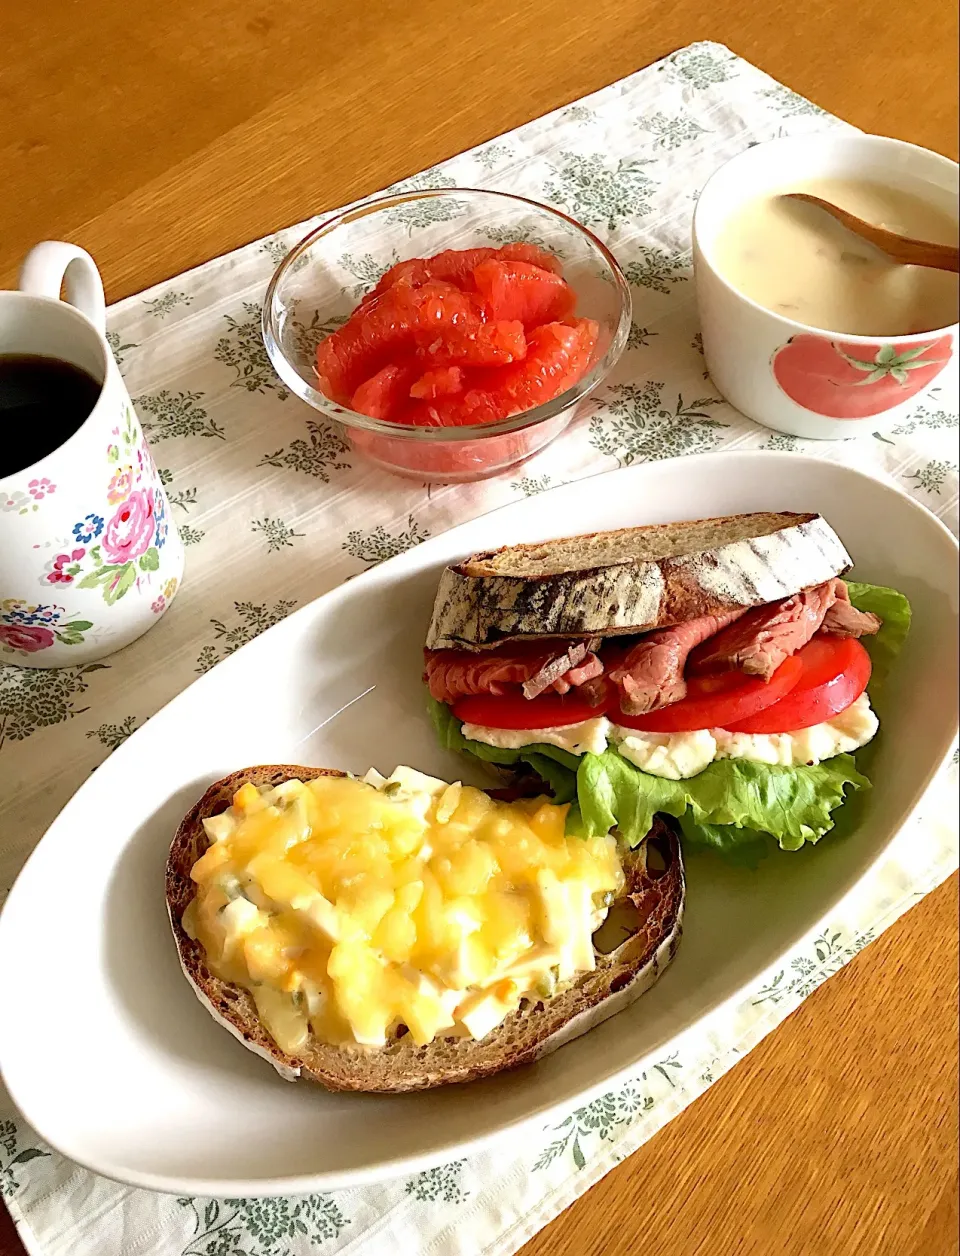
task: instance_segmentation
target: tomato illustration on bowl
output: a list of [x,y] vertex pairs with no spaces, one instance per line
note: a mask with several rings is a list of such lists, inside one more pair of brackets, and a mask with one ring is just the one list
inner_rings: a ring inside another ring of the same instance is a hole
[[859,419],[882,413],[904,402],[927,387],[950,359],[952,351],[951,336],[924,343],[842,343],[809,334],[798,334],[776,350],[771,359],[773,374],[783,392],[800,406],[817,414],[842,419]]

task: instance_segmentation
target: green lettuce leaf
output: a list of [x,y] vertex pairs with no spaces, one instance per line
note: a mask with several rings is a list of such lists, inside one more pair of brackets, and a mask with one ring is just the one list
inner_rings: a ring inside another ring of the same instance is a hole
[[[680,819],[690,808],[690,819],[695,825],[722,826],[741,831],[744,841],[755,842],[757,831],[772,834],[782,849],[797,850],[806,842],[817,842],[834,824],[830,813],[843,803],[845,788],[868,789],[871,783],[858,771],[852,755],[839,755],[819,765],[788,768],[738,760],[718,760],[689,780],[671,781],[645,773],[621,757],[615,750],[609,749],[600,755],[587,754],[581,759],[577,781],[582,830],[588,837],[608,832],[615,824],[631,846],[637,846],[650,829],[654,814],[661,811]],[[733,843],[734,832],[723,834],[726,845]],[[720,845],[720,836],[713,834],[713,844]]]
[[[550,787],[553,802],[559,804],[571,803],[577,798],[577,777],[575,769],[567,766],[546,754],[538,753],[535,747],[529,747],[520,752],[515,752],[522,756],[522,760]],[[549,750],[558,750],[553,747],[544,747]]]
[[769,834],[748,828],[738,828],[732,825],[718,825],[696,822],[693,817],[689,809],[678,819],[682,836],[687,845],[707,847],[722,855],[727,862],[755,870],[763,859],[767,857],[777,845]]
[[851,603],[860,611],[876,613],[883,621],[880,631],[873,637],[862,637],[862,642],[870,653],[873,666],[873,671],[869,688],[872,693],[884,682],[909,633],[912,613],[910,603],[904,595],[891,588],[853,581],[846,581]]
[[431,720],[441,746],[456,753],[468,753],[481,760],[507,767],[525,763],[541,777],[552,788],[554,800],[559,803],[571,802],[576,796],[578,757],[561,748],[539,743],[517,749],[508,749],[490,746],[464,737],[461,722],[454,715],[450,707],[430,697],[428,701]]

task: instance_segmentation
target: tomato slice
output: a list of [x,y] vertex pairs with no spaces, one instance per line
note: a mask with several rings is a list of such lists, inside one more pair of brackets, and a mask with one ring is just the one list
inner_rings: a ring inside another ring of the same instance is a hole
[[730,722],[745,719],[782,700],[797,683],[802,673],[802,666],[796,655],[786,659],[768,681],[734,672],[708,676],[687,678],[687,697],[669,706],[641,715],[627,715],[620,710],[616,700],[607,708],[607,714],[616,724],[646,732],[663,733],[684,732],[716,727],[730,727]]
[[502,696],[472,695],[458,699],[452,706],[453,714],[463,722],[487,727],[515,730],[530,730],[571,725],[603,715],[606,703],[603,696],[595,706],[573,688],[568,694],[562,695],[547,693],[531,700],[519,695]]
[[865,690],[871,674],[871,658],[859,640],[818,633],[793,657],[801,662],[802,673],[796,685],[785,697],[750,717],[721,725],[730,731],[751,734],[769,734],[796,731],[827,721],[848,708]]

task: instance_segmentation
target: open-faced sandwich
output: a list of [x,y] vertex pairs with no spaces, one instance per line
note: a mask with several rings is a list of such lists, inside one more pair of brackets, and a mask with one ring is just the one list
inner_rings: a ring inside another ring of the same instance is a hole
[[387,779],[372,769],[363,780],[318,768],[276,766],[248,768],[212,785],[182,821],[170,849],[165,880],[168,909],[183,971],[211,1015],[288,1079],[305,1078],[335,1090],[400,1092],[477,1079],[541,1057],[611,1016],[649,988],[672,958],[680,936],[685,884],[678,842],[670,823],[658,821],[635,850],[608,832],[586,839],[566,835],[567,806],[540,799],[499,802],[480,790],[399,768]]
[[758,513],[597,533],[474,555],[443,572],[426,641],[424,674],[441,743],[507,769],[514,794],[546,792],[557,801],[572,801],[568,829],[592,837],[615,829],[629,845],[643,840],[658,813],[677,817],[686,840],[753,857],[772,838],[791,851],[829,832],[846,792],[870,785],[851,753],[870,742],[879,727],[866,687],[879,681],[907,633],[910,615],[907,599],[892,589],[843,580],[852,563],[839,537],[818,514]]

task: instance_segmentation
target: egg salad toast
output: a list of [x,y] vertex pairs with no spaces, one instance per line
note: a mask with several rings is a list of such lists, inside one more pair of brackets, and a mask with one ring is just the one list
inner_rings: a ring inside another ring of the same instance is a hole
[[566,807],[538,798],[502,803],[479,790],[398,768],[388,779],[373,770],[362,780],[323,768],[278,765],[247,768],[214,783],[184,818],[173,839],[166,870],[167,905],[183,971],[213,1018],[289,1080],[312,1080],[334,1091],[405,1092],[478,1079],[539,1059],[618,1012],[652,986],[672,958],[679,943],[685,886],[678,840],[670,821],[659,817],[643,843],[631,850],[613,834],[584,839],[565,835]]

